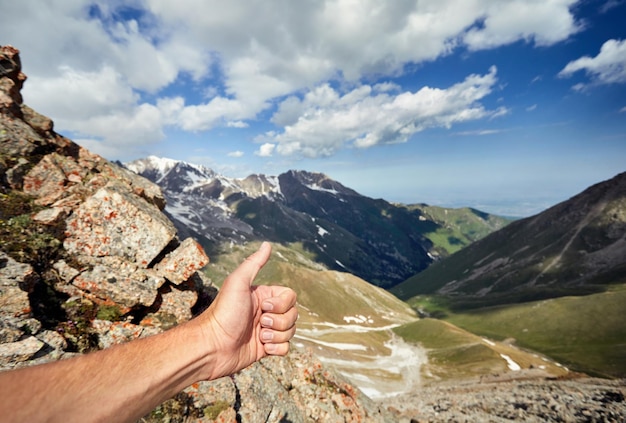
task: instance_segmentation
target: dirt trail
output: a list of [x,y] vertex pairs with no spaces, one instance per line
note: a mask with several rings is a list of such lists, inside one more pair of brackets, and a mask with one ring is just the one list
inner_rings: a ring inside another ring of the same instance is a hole
[[[375,400],[413,391],[421,385],[421,367],[428,362],[426,350],[418,346],[410,344],[393,334],[389,327],[381,328],[372,328],[360,327],[360,332],[371,332],[367,340],[375,339],[379,340],[379,345],[365,344],[347,341],[355,338],[353,324],[344,327],[338,326],[331,328],[325,328],[321,331],[325,337],[331,336],[336,339],[346,339],[346,342],[328,342],[320,339],[320,329],[299,329],[295,337],[296,346],[311,348],[320,361],[338,371],[370,398]],[[373,350],[384,351],[383,353],[374,353]]]

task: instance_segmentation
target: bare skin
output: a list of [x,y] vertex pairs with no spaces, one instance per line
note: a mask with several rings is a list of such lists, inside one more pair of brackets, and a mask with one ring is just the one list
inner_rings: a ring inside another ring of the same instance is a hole
[[94,422],[99,421],[134,422],[160,404],[195,382],[214,379],[235,373],[267,355],[286,355],[289,349],[289,340],[294,336],[297,317],[296,293],[289,288],[274,286],[252,286],[255,277],[270,257],[271,245],[264,242],[259,250],[246,259],[225,281],[216,299],[206,311],[194,319],[161,334],[71,359],[0,373],[0,420],[16,422]]

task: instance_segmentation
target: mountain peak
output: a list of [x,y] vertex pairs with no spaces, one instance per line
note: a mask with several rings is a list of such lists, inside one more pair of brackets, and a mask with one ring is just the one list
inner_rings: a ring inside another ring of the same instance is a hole
[[282,175],[284,180],[292,180],[298,182],[310,190],[326,192],[332,194],[339,194],[355,196],[359,196],[360,194],[353,190],[346,187],[340,183],[332,179],[328,176],[322,173],[299,170],[290,170]]

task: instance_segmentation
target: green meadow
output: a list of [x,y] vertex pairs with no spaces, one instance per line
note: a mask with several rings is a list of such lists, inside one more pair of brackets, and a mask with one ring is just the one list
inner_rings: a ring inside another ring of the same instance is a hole
[[[540,352],[574,370],[605,377],[626,377],[626,284],[614,285],[605,292],[583,296],[559,298],[520,304],[492,307],[474,310],[452,312],[445,307],[445,302],[432,297],[417,297],[410,301],[414,307],[432,311],[444,317],[446,321],[475,334],[498,340],[509,340],[518,346]],[[415,337],[424,336],[423,331],[416,333]]]

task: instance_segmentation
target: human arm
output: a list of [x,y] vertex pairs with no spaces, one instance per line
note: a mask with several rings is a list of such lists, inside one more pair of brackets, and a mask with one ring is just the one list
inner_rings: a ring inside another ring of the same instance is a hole
[[20,422],[71,421],[135,421],[194,382],[215,379],[238,371],[267,355],[285,355],[289,347],[288,341],[294,335],[297,316],[295,293],[290,288],[271,286],[250,286],[259,271],[269,258],[272,246],[264,242],[259,250],[244,261],[224,282],[219,294],[209,308],[194,319],[161,334],[116,346],[109,349],[67,360],[0,373],[0,415],[3,420]]

